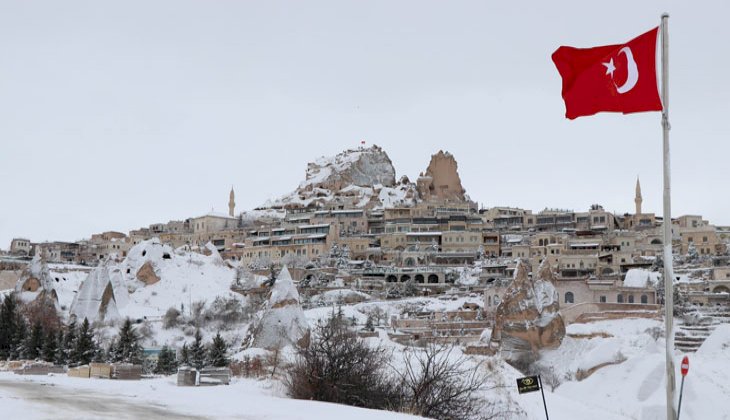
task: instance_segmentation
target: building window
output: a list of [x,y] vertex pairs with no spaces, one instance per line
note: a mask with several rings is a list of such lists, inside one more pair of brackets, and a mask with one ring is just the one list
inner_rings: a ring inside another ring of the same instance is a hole
[[566,304],[570,303],[574,303],[574,294],[571,292],[566,292],[564,301]]
[[599,300],[601,304],[602,303],[606,303],[607,301],[606,296],[600,296]]
[[643,294],[645,295],[641,295],[640,300],[642,304],[646,304],[648,303],[648,299],[647,295]]
[[618,294],[617,297],[617,303],[624,303],[624,299],[622,294]]
[[628,298],[628,303],[634,303],[634,297],[633,295],[629,295]]

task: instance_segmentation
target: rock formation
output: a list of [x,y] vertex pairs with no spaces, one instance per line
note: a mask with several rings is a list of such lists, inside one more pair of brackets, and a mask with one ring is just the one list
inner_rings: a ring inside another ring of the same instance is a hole
[[105,262],[95,269],[84,279],[70,306],[70,314],[78,319],[88,318],[90,322],[128,317],[135,319],[163,316],[170,307],[189,307],[190,302],[213,302],[217,298],[244,300],[244,298],[230,290],[230,285],[235,273],[233,269],[224,264],[215,248],[208,249],[209,256],[202,254],[207,248],[200,247],[200,252],[187,251],[183,248],[175,250],[155,238],[139,243],[130,249],[126,258],[119,263],[111,259]]
[[80,320],[87,318],[90,322],[108,320],[115,320],[120,318],[117,306],[117,298],[114,294],[127,293],[123,285],[122,276],[119,268],[113,265],[111,259],[107,259],[93,270],[83,282],[71,305],[70,314]]
[[336,208],[340,206],[365,208],[388,207],[414,201],[416,194],[414,185],[406,179],[396,183],[395,169],[387,153],[377,146],[372,147],[347,150],[331,157],[322,157],[308,164],[305,179],[295,191],[276,200],[265,203],[262,209],[271,208],[330,207]]
[[24,269],[15,286],[15,290],[24,302],[28,302],[40,299],[50,298],[54,303],[58,304],[58,296],[55,288],[55,284],[45,260],[37,254],[32,260],[26,269]]
[[543,348],[555,348],[559,346],[565,334],[565,325],[559,313],[558,293],[554,285],[554,278],[552,270],[547,260],[538,268],[537,280],[529,279],[526,265],[521,261],[517,267],[514,280],[505,293],[504,297],[496,311],[495,324],[491,338],[492,343],[499,344],[504,358],[512,363],[525,364],[530,363],[539,357],[539,350]]
[[422,200],[433,200],[466,201],[465,191],[462,186],[458,171],[458,165],[453,155],[447,152],[440,151],[433,155],[426,171],[419,176],[417,183],[418,192]]
[[305,181],[300,184],[300,189],[310,189],[319,188],[337,191],[350,185],[365,186],[374,186],[378,184],[388,187],[395,186],[395,170],[387,154],[378,145],[373,147],[356,150],[348,150],[340,153],[333,158],[329,157],[322,157],[308,164]]
[[310,334],[309,326],[299,301],[299,295],[286,266],[284,266],[278,276],[272,288],[267,307],[262,317],[254,328],[252,347],[261,348],[272,350],[292,345],[305,347],[309,344]]
[[154,267],[151,261],[147,261],[140,268],[137,272],[136,275],[137,280],[141,281],[147,285],[151,285],[156,283],[160,281],[159,276],[155,272]]

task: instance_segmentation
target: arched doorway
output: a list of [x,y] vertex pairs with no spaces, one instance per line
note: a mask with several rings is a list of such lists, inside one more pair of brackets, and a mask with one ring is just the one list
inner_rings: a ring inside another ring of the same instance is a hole
[[425,281],[424,276],[421,274],[416,274],[414,278],[416,283],[424,283]]
[[729,293],[730,295],[730,289],[726,286],[720,285],[722,286],[718,286],[713,289],[712,293]]
[[571,292],[566,292],[565,295],[564,299],[564,303],[569,304],[575,303],[574,302],[574,294]]
[[431,284],[439,283],[439,279],[437,275],[433,274],[430,274],[428,277],[428,283],[433,283]]
[[402,282],[406,282],[410,280],[412,276],[405,274],[401,276],[400,281]]
[[397,282],[397,277],[394,275],[388,275],[386,279],[386,281],[390,283],[395,282]]

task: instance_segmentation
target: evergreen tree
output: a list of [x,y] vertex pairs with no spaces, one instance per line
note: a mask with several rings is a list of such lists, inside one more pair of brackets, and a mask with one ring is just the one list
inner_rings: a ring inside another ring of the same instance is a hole
[[117,343],[117,339],[113,337],[107,348],[105,358],[106,362],[111,363],[116,362],[118,359]]
[[63,350],[65,363],[69,366],[78,366],[78,358],[75,352],[76,341],[77,337],[77,330],[75,321],[73,321],[68,325],[66,334],[64,335],[64,339],[62,347]]
[[177,362],[176,358],[175,351],[171,349],[166,345],[164,345],[161,350],[158,356],[157,364],[155,368],[155,373],[160,374],[169,375],[175,373],[177,370]]
[[195,336],[195,341],[191,346],[189,350],[190,356],[189,354],[191,365],[197,369],[201,369],[205,365],[206,359],[206,350],[202,342],[202,336],[199,330],[197,330]]
[[87,318],[85,318],[78,332],[73,351],[76,362],[81,365],[89,364],[92,360],[97,350],[97,346],[93,338],[93,330],[90,326]]
[[98,363],[102,363],[106,361],[108,356],[107,355],[105,350],[102,346],[97,343],[95,343],[95,350],[92,358],[92,362]]
[[119,362],[137,364],[141,364],[143,356],[142,346],[138,343],[140,339],[133,327],[131,320],[127,318],[119,332],[118,339],[116,344],[114,357],[112,358],[114,362]]
[[56,354],[58,349],[56,332],[52,330],[48,330],[45,335],[43,347],[41,356],[43,361],[54,363],[55,362]]
[[222,338],[218,332],[213,340],[208,353],[208,363],[215,367],[223,367],[228,366],[229,362],[227,356],[228,346]]
[[10,355],[10,359],[23,359],[27,357],[27,344],[26,339],[28,335],[28,328],[25,320],[20,313],[16,313],[15,321],[16,329],[11,342],[12,349]]
[[42,325],[40,321],[36,321],[34,325],[32,326],[31,331],[26,340],[25,349],[26,347],[26,358],[35,360],[41,357],[43,348],[44,340],[44,333]]
[[7,360],[14,349],[13,342],[17,327],[16,323],[17,315],[17,302],[14,294],[11,294],[5,297],[0,308],[0,359]]
[[56,338],[56,349],[53,361],[55,365],[66,365],[67,363],[66,353],[64,348],[65,336],[63,329],[59,328]]
[[189,350],[187,346],[187,343],[184,343],[181,349],[179,363],[179,365],[186,366],[190,366],[190,363]]
[[372,315],[368,314],[366,320],[365,326],[364,329],[368,331],[374,331],[373,319]]

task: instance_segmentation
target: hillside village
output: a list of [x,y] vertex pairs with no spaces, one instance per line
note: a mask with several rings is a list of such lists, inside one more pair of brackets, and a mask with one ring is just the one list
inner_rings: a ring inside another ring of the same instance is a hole
[[[463,189],[455,156],[439,150],[414,181],[405,176],[398,178],[386,151],[376,146],[346,151],[308,163],[305,178],[293,192],[238,213],[233,188],[228,195],[228,214],[209,213],[183,220],[157,223],[125,233],[108,231],[77,242],[39,242],[17,237],[0,257],[0,291],[26,305],[50,301],[64,324],[90,322],[100,349],[115,341],[126,319],[136,326],[146,358],[157,359],[172,348],[176,360],[189,343],[222,339],[226,344],[225,371],[197,369],[178,371],[177,384],[198,385],[203,381],[231,383],[231,376],[263,368],[254,361],[276,371],[280,359],[293,360],[297,349],[317,340],[317,326],[333,317],[346,318],[361,339],[378,341],[392,348],[437,345],[457,346],[459,355],[479,364],[481,360],[498,360],[499,381],[512,384],[515,375],[539,372],[557,388],[563,383],[584,381],[630,359],[660,339],[663,297],[661,216],[644,212],[640,180],[627,188],[627,203],[633,202],[633,213],[616,214],[595,203],[583,210],[480,207]],[[715,226],[700,215],[683,215],[672,219],[676,316],[675,346],[678,352],[695,353],[716,330],[723,334],[730,313],[730,227]],[[141,359],[138,373],[100,358],[82,371],[72,365],[69,375],[93,377],[93,368],[109,379],[115,375],[144,376]],[[532,408],[520,405],[511,394],[501,393],[491,403],[503,408],[497,418],[532,418]],[[627,409],[630,416],[654,398],[660,406],[661,390],[657,390]],[[5,369],[33,369],[32,359],[25,362],[6,362]],[[614,341],[629,329],[641,341]],[[709,339],[711,346],[721,346],[722,336]]]
[[[545,260],[557,271],[556,283],[563,305],[587,303],[662,303],[654,288],[657,276],[645,275],[654,282],[638,281],[640,271],[625,275],[632,270],[656,271],[661,265],[661,216],[643,212],[641,186],[637,178],[632,200],[636,206],[633,213],[613,214],[596,203],[585,211],[546,209],[539,211],[505,207],[479,208],[462,187],[455,158],[446,151],[434,154],[427,168],[413,183],[405,176],[396,181],[395,170],[385,151],[376,146],[343,152],[308,164],[306,178],[295,191],[258,208],[240,213],[235,212],[235,193],[231,189],[228,214],[210,213],[180,221],[158,223],[128,232],[102,232],[80,242],[36,242],[23,238],[14,238],[3,258],[2,284],[16,284],[23,266],[38,254],[47,263],[94,267],[109,259],[122,261],[134,246],[154,238],[170,248],[210,253],[211,244],[230,267],[243,267],[266,276],[271,265],[295,267],[294,280],[324,284],[339,280],[355,289],[377,293],[386,292],[394,286],[411,280],[421,293],[436,293],[458,286],[481,292],[491,290],[485,296],[486,308],[493,308],[500,298],[500,285],[513,277],[518,258],[534,270]],[[672,220],[673,248],[683,291],[692,302],[704,307],[726,302],[730,287],[730,259],[728,255],[730,228],[711,225],[699,215],[682,215]]]

